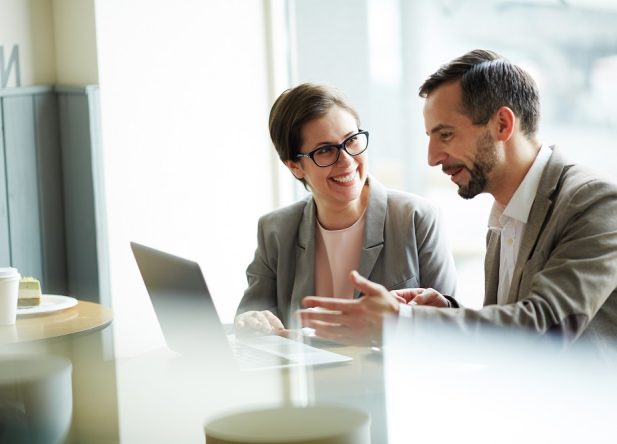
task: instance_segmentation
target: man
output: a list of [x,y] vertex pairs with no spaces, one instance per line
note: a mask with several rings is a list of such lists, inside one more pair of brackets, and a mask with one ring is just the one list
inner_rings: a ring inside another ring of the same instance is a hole
[[489,219],[485,265],[485,306],[479,310],[452,307],[448,299],[432,289],[407,289],[394,294],[354,273],[351,281],[365,296],[354,300],[306,297],[303,302],[306,307],[321,307],[323,310],[302,310],[300,314],[303,324],[315,329],[318,336],[347,343],[368,344],[380,341],[383,319],[389,315],[411,318],[411,322],[432,319],[471,331],[483,326],[516,327],[542,334],[555,333],[569,341],[582,338],[611,343],[617,338],[617,186],[602,180],[580,167],[564,160],[558,148],[540,144],[536,136],[539,113],[539,99],[536,85],[527,73],[494,52],[482,50],[474,50],[442,67],[427,79],[420,89],[420,96],[425,98],[424,111],[425,128],[429,137],[428,158],[430,166],[440,166],[458,187],[459,195],[468,200],[483,192],[490,193],[495,200]]

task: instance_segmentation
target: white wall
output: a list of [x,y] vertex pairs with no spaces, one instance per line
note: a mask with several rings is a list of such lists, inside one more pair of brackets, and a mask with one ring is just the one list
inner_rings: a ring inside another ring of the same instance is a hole
[[[56,83],[68,85],[85,85],[98,83],[98,73],[96,43],[96,35],[94,11],[94,0],[48,0],[53,2],[53,19],[55,40],[56,68]],[[42,54],[36,54],[36,57],[42,57]]]
[[[37,84],[51,84],[55,82],[55,64],[54,33],[52,17],[52,7],[51,0],[3,0],[0,4],[0,46],[4,47],[4,60],[6,64],[14,44],[19,46],[19,57],[21,86],[27,86]],[[15,79],[12,73],[8,87],[16,87]]]
[[150,0],[103,0],[95,2],[106,188],[116,352],[120,355],[129,355],[161,344],[161,336],[129,246],[132,240],[199,261],[222,318],[230,322],[246,284],[244,272],[255,250],[257,217],[272,208],[272,152],[267,133],[267,115],[271,103],[267,87],[263,1],[259,0],[178,1]]
[[[4,47],[5,68],[14,45],[18,44],[21,86],[44,84],[85,85],[98,83],[98,74],[96,44],[96,32],[94,24],[94,0],[1,0],[0,5],[0,46]],[[7,87],[17,87],[14,72],[12,72]]]

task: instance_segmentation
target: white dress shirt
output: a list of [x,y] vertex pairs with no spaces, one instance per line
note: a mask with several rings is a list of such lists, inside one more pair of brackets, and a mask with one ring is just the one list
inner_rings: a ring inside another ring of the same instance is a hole
[[490,214],[488,224],[489,228],[500,232],[500,256],[499,279],[497,302],[500,305],[506,304],[512,278],[525,229],[531,208],[534,201],[542,174],[552,153],[551,149],[546,146],[542,145],[531,167],[505,208],[495,201]]
[[[500,261],[498,295],[498,304],[506,304],[509,290],[521,242],[533,202],[535,198],[541,177],[551,155],[552,151],[548,146],[542,145],[532,165],[506,207],[504,207],[495,201],[489,217],[489,228],[500,231],[501,235]],[[399,317],[409,318],[413,316],[412,305],[404,304],[399,304]]]

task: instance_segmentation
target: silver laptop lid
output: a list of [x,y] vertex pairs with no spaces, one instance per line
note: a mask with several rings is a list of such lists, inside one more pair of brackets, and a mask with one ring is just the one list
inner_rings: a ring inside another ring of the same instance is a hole
[[200,268],[198,264],[189,260],[133,242],[131,242],[131,247],[143,280],[148,292],[168,346],[175,351],[184,354],[204,354],[222,356],[233,363],[233,357],[229,348],[226,335]]
[[[201,270],[197,263],[131,241],[131,247],[150,297],[162,330],[169,347],[180,354],[207,358],[208,362],[215,363],[224,368],[236,367],[236,358],[248,357],[251,362],[239,362],[242,368],[280,368],[284,367],[329,364],[351,361],[350,357],[315,348],[302,343],[277,336],[269,336],[229,342],[215,307]],[[232,345],[236,354],[232,353]]]

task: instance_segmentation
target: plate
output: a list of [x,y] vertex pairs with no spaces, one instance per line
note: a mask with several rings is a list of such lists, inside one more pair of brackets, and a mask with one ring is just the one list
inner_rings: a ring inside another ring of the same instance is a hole
[[25,307],[17,309],[17,316],[22,316],[47,313],[53,312],[69,308],[75,306],[78,302],[75,298],[67,296],[42,294],[41,303],[37,306]]

